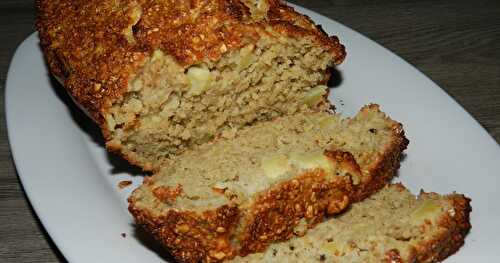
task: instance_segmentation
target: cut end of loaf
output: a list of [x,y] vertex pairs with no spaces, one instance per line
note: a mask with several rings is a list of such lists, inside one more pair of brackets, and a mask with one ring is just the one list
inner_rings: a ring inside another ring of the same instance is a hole
[[[350,119],[342,119],[338,116],[325,113],[296,114],[257,124],[243,129],[232,139],[223,139],[196,147],[194,151],[188,151],[170,160],[160,172],[150,178],[130,196],[130,210],[135,216],[138,223],[143,225],[171,251],[180,251],[173,240],[178,239],[183,243],[192,242],[197,249],[205,249],[204,257],[186,259],[184,254],[175,255],[181,261],[206,261],[215,260],[209,255],[219,252],[224,253],[224,259],[228,259],[237,254],[241,255],[261,251],[274,242],[286,240],[296,235],[303,235],[309,228],[322,221],[325,214],[335,214],[346,208],[353,201],[360,200],[384,186],[397,168],[399,158],[407,143],[400,124],[387,118],[374,104],[363,108],[358,115]],[[231,230],[216,235],[228,246],[214,251],[209,239],[196,233],[214,231],[205,227],[203,214],[215,211],[223,207],[237,208],[239,218],[231,224]],[[177,233],[173,230],[178,227],[175,220],[166,219],[173,212],[195,219],[189,234]],[[377,187],[365,187],[371,183]],[[160,233],[169,233],[169,238]]]
[[296,12],[282,1],[274,0],[249,1],[245,0],[203,1],[138,1],[90,0],[83,2],[68,0],[57,1],[39,0],[36,5],[39,12],[36,24],[39,34],[41,46],[52,73],[65,81],[65,87],[75,98],[94,118],[100,122],[111,106],[125,98],[128,83],[138,72],[155,50],[161,50],[173,58],[181,65],[191,66],[210,61],[218,61],[222,56],[267,37],[298,39],[308,39],[327,52],[333,64],[341,64],[346,54],[345,49],[336,37],[330,37],[317,26],[307,17]]
[[65,0],[56,2],[41,0],[36,2],[40,14],[37,21],[41,46],[52,73],[64,81],[64,85],[69,93],[101,126],[109,149],[120,153],[131,162],[147,170],[157,169],[165,159],[219,136],[232,136],[240,127],[279,116],[312,110],[325,110],[328,106],[324,85],[329,77],[327,68],[342,62],[346,54],[345,49],[336,37],[330,37],[307,17],[296,12],[284,2],[276,0],[248,1],[133,1],[91,0],[80,2]]
[[207,62],[184,68],[172,58],[159,50],[155,51],[143,69],[130,81],[129,90],[121,102],[113,106],[105,116],[105,125],[110,139],[107,144],[109,148],[123,153],[128,160],[147,169],[159,167],[162,161],[178,154],[196,145],[204,144],[216,137],[231,137],[242,127],[261,121],[269,120],[279,116],[294,114],[298,112],[323,111],[330,107],[326,97],[328,90],[324,84],[328,78],[327,68],[332,65],[331,56],[328,51],[315,45],[312,40],[307,38],[299,40],[283,37],[277,40],[273,37],[263,37],[255,44],[251,44],[229,53],[216,62]]

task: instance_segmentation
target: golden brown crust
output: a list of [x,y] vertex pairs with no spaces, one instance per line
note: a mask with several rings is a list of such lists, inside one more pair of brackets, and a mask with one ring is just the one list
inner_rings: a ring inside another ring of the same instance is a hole
[[64,85],[72,96],[97,120],[101,122],[100,110],[108,107],[126,91],[129,78],[144,61],[148,55],[148,51],[127,42],[122,32],[130,23],[129,19],[124,19],[132,9],[131,3],[115,7],[112,1],[50,1],[38,0],[37,4],[39,11],[39,15],[37,23],[41,45],[51,70],[57,77],[64,80]]
[[345,50],[336,37],[329,37],[307,17],[297,13],[290,7],[278,0],[269,0],[266,15],[260,18],[252,15],[252,9],[239,0],[181,1],[163,1],[125,0],[121,1],[101,0],[65,0],[61,1],[37,0],[39,15],[37,23],[41,45],[52,73],[64,81],[64,85],[71,95],[102,125],[103,121],[102,115],[112,104],[121,99],[128,87],[128,82],[156,49],[160,49],[186,67],[205,60],[217,60],[223,54],[229,51],[257,41],[262,35],[284,34],[293,38],[309,37],[322,46],[329,50],[335,63],[339,63],[345,58]]
[[470,219],[469,217],[471,212],[470,199],[462,195],[456,194],[447,197],[453,209],[449,211],[438,220],[437,224],[442,230],[439,235],[428,241],[416,245],[408,262],[438,262],[443,260],[457,251],[464,243],[465,237],[471,228]]
[[202,215],[187,211],[181,211],[169,210],[167,214],[160,217],[154,217],[145,210],[137,209],[133,204],[135,200],[129,200],[130,203],[129,210],[136,219],[137,222],[143,226],[159,241],[163,244],[178,261],[183,262],[210,262],[219,261],[225,258],[230,258],[235,256],[236,252],[230,244],[230,235],[236,226],[240,212],[238,208],[229,206],[224,206],[214,210],[205,211]]
[[306,231],[295,230],[301,219],[307,220],[307,228],[310,228],[323,220],[325,214],[335,214],[344,210],[350,202],[349,193],[352,193],[352,183],[349,177],[337,177],[330,181],[327,180],[325,172],[321,168],[307,173],[291,181],[283,183],[277,187],[257,197],[253,206],[249,209],[247,223],[243,228],[240,240],[240,255],[244,256],[250,253],[262,251],[272,242],[288,240],[295,235],[301,235]]

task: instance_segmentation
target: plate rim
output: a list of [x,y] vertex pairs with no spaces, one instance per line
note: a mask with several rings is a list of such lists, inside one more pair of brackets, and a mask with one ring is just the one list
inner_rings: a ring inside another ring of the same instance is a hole
[[[26,186],[28,185],[26,181],[29,176],[23,173],[20,167],[22,162],[20,154],[13,143],[12,139],[14,131],[11,130],[14,122],[11,103],[12,91],[13,87],[12,80],[13,71],[17,70],[12,67],[14,61],[19,58],[22,48],[27,45],[32,41],[38,42],[38,32],[34,32],[20,43],[10,61],[5,84],[4,108],[5,112],[8,142],[12,158],[15,164],[16,172],[21,183],[22,188],[29,200],[31,206],[41,224],[56,246],[59,251],[65,258],[77,261],[73,254],[70,255],[70,250],[64,248],[63,240],[56,238],[52,228],[52,224],[41,214],[44,214],[42,206],[34,195],[31,188]],[[393,56],[391,59],[397,59],[409,66],[430,82],[441,91],[445,93],[448,98],[453,102],[454,106],[459,108],[477,127],[482,134],[489,138],[489,144],[493,144],[497,146],[497,150],[500,154],[500,146],[490,133],[486,130],[484,126],[479,122],[461,105],[448,93],[421,71],[413,65],[408,62],[404,59],[382,45],[353,29],[346,26],[329,17],[299,6],[297,5],[289,4],[302,13],[307,13],[309,17],[312,14],[318,18],[322,19],[329,20],[345,28],[344,30],[352,31],[360,37],[382,49]],[[312,20],[317,21],[317,19]]]

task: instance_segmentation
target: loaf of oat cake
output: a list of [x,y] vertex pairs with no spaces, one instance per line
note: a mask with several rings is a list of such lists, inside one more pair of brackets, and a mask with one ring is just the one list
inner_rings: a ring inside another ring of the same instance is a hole
[[311,229],[304,237],[295,237],[286,242],[272,244],[262,253],[251,254],[245,257],[237,257],[229,262],[237,263],[280,262],[298,263],[311,262],[362,263],[379,263],[384,262],[391,263],[436,262],[441,261],[454,253],[463,245],[465,237],[471,227],[469,217],[471,211],[470,199],[460,194],[441,195],[434,193],[427,193],[421,192],[417,198],[400,184],[396,184],[387,187],[361,202],[352,205],[350,209],[341,215],[331,218]]
[[129,199],[129,209],[137,221],[141,225],[166,247],[179,262],[216,262],[265,250],[270,244],[303,235],[328,215],[339,213],[353,203],[361,200],[380,189],[391,179],[399,165],[400,157],[408,142],[400,124],[392,120],[379,110],[378,105],[367,105],[355,117],[345,119],[326,113],[300,113],[266,122],[261,122],[241,130],[231,138],[221,138],[188,151],[169,160],[159,172],[145,179],[143,185],[136,189]]
[[342,62],[347,53],[336,37],[330,37],[307,17],[296,12],[284,2],[277,0],[181,0],[177,1],[113,0],[36,0],[39,12],[37,24],[41,45],[51,71],[74,99],[101,127],[108,149],[121,153],[128,160],[146,170],[155,170],[166,159],[194,146],[210,141],[214,137],[226,136],[247,125],[298,112],[322,111],[330,107],[326,97],[327,91],[325,86],[333,66]]

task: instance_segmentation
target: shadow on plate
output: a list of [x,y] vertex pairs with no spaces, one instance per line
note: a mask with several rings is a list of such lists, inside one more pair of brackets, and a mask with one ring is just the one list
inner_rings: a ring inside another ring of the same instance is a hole
[[[77,106],[61,84],[50,74],[51,85],[55,93],[58,97],[67,107],[73,120],[81,130],[88,134],[92,141],[100,146],[100,147],[105,148],[105,142],[100,129],[97,124]],[[146,174],[139,168],[130,164],[123,158],[116,154],[106,151],[108,162],[112,165],[111,174],[126,173],[135,176],[142,176]]]
[[335,88],[339,87],[342,83],[343,81],[343,77],[341,71],[340,71],[335,67],[329,69],[330,77],[329,81],[327,82],[327,86],[331,88]]

